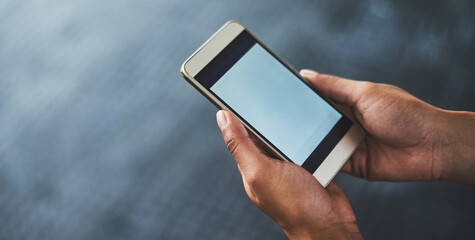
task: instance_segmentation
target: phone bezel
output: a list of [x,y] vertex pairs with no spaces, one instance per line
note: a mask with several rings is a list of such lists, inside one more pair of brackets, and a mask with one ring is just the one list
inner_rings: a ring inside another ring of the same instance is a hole
[[[283,160],[291,161],[264,138],[250,126],[237,114],[206,88],[197,80],[194,77],[206,66],[243,31],[245,30],[258,41],[257,42],[269,51],[289,69],[294,72],[297,76],[301,76],[293,68],[268,47],[257,37],[243,25],[236,21],[230,21],[225,24],[192,55],[184,62],[181,68],[181,73],[185,79],[189,82],[211,102],[220,109],[224,109],[234,113],[247,129],[253,137],[257,138],[261,143],[261,147],[263,147],[277,157]],[[339,112],[343,115],[349,118],[353,123],[351,127],[330,152],[313,174],[316,178],[325,188],[333,178],[353,152],[364,137],[364,133],[357,123],[340,111]],[[318,92],[305,78],[299,77],[310,87],[318,93]],[[332,107],[338,110],[336,106],[326,99]]]

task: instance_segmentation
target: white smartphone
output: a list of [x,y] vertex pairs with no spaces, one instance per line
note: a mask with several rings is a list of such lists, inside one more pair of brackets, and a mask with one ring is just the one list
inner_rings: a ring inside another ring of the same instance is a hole
[[315,176],[322,185],[326,187],[353,152],[364,137],[364,133],[361,127],[338,109],[315,89],[290,66],[240,23],[235,21],[230,21],[223,26],[190,57],[182,65],[181,72],[184,78],[220,109],[225,109],[233,113],[244,125],[250,134],[259,141],[261,146],[272,155],[286,161],[292,162],[299,165]]

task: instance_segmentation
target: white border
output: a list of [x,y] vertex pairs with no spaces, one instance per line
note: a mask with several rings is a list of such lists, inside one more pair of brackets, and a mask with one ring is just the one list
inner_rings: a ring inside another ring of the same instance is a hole
[[[235,38],[244,30],[246,29],[243,25],[236,21],[229,21],[222,27],[207,41],[191,56],[184,62],[181,68],[182,75],[198,90],[202,93],[219,108],[234,112],[226,107],[226,105],[219,100],[197,81],[194,77]],[[364,137],[364,133],[360,126],[355,121],[353,125],[313,174],[318,181],[325,187],[328,185],[357,147]],[[284,160],[289,161],[286,157],[282,155],[257,133],[241,119],[240,119],[249,132],[262,142],[265,147],[278,157]],[[279,59],[284,63],[293,71],[298,75],[298,73],[280,58]],[[263,46],[264,44],[258,38],[251,33]]]
[[182,66],[182,74],[184,71],[188,75],[193,77],[197,74],[217,55],[235,38],[245,29],[242,25],[234,21],[230,21],[222,27],[206,42],[189,58],[188,58]]
[[354,124],[350,129],[332,150],[329,154],[313,174],[314,178],[315,177],[325,188],[335,176],[338,172],[343,166],[364,138],[364,133],[358,124]]

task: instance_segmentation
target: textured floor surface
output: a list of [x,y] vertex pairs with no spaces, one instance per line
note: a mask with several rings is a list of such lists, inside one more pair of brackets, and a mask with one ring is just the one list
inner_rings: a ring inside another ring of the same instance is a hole
[[[297,69],[307,68],[351,78],[395,84],[433,105],[454,110],[475,110],[475,5],[473,1],[261,1],[234,1],[126,0],[110,1],[82,0],[5,0],[0,2],[0,240],[23,239],[285,239],[285,235],[275,223],[253,206],[245,194],[234,162],[223,143],[215,122],[215,108],[178,75],[181,63],[228,19],[239,19]],[[399,183],[369,182],[340,174],[337,178],[355,211],[360,229],[367,239],[475,239],[475,188],[446,182]]]

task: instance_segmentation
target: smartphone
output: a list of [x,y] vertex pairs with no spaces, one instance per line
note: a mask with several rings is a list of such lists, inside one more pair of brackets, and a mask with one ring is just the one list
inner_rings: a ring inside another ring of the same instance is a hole
[[268,153],[280,159],[298,164],[312,174],[325,188],[350,156],[364,137],[364,132],[358,124],[340,111],[328,100],[315,89],[291,67],[244,26],[236,21],[229,21],[222,27],[192,55],[182,65],[181,72],[184,78],[215,105],[220,109],[224,109],[230,111],[240,120],[250,133]]

